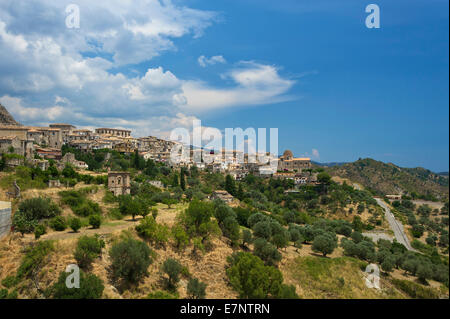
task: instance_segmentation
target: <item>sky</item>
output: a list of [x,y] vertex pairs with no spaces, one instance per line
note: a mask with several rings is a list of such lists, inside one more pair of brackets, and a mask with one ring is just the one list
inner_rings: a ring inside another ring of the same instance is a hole
[[[201,120],[204,127],[218,128],[221,132],[226,128],[278,128],[279,152],[289,149],[298,157],[307,156],[318,162],[346,162],[368,157],[406,167],[420,166],[439,172],[449,170],[449,42],[448,0],[278,0],[174,0],[170,1],[146,0],[72,1],[32,0],[23,1],[1,0],[0,8],[0,101],[19,122],[29,125],[46,125],[57,122],[67,122],[83,128],[112,127],[132,129],[134,136],[156,135],[166,138],[175,127],[191,128],[193,120]],[[373,2],[380,7],[380,28],[367,28],[365,7]],[[66,21],[72,12],[65,12],[68,4],[77,4],[80,14],[80,28],[68,28]]]

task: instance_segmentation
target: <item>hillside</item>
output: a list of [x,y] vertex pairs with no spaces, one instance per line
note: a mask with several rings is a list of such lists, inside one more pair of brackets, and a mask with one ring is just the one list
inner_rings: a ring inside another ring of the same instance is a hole
[[448,198],[449,190],[448,178],[442,176],[423,168],[402,168],[390,163],[385,163],[368,158],[366,159],[361,159],[352,163],[348,163],[341,166],[335,166],[326,169],[332,175],[350,179],[351,181],[359,183],[381,195],[385,194],[412,193],[416,193],[420,195],[431,195],[438,198]]
[[17,122],[4,106],[1,103],[0,106],[0,125],[21,125],[21,124]]

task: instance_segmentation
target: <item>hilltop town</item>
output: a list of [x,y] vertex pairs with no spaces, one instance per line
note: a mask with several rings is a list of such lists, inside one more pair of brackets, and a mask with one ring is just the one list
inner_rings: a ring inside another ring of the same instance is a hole
[[[1,106],[0,145],[0,298],[147,298],[151,299],[194,298],[448,298],[448,195],[434,184],[434,193],[415,193],[416,188],[400,188],[403,184],[385,179],[384,184],[394,183],[395,195],[367,186],[365,175],[378,176],[371,161],[357,161],[358,175],[344,165],[338,169],[315,166],[310,158],[296,157],[288,150],[278,157],[276,170],[268,170],[266,164],[250,162],[248,154],[239,154],[237,150],[206,151],[211,161],[195,162],[193,154],[200,150],[190,147],[190,157],[185,161],[173,162],[170,155],[178,143],[150,136],[135,138],[130,130],[113,128],[79,129],[70,124],[54,123],[46,127],[21,125]],[[81,270],[82,289],[73,290],[66,287],[67,265],[77,265]],[[368,265],[378,265],[379,277],[375,288],[368,283]],[[432,176],[425,186],[444,181]],[[410,183],[413,177],[401,175]]]

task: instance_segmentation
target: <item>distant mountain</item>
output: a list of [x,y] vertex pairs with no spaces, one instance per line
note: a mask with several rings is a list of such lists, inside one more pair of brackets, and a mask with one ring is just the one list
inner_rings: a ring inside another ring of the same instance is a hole
[[385,163],[368,158],[366,159],[361,159],[357,161],[327,168],[327,171],[333,176],[338,176],[350,179],[351,181],[359,183],[369,189],[381,195],[386,194],[393,194],[406,193],[410,194],[414,192],[420,195],[431,195],[440,198],[448,198],[449,192],[449,179],[424,168],[402,168],[390,163]]
[[312,161],[311,162],[312,164],[322,167],[329,167],[340,166],[345,164],[348,162],[335,162],[323,163]]
[[17,122],[4,106],[0,104],[0,125],[14,125],[21,126],[21,124]]

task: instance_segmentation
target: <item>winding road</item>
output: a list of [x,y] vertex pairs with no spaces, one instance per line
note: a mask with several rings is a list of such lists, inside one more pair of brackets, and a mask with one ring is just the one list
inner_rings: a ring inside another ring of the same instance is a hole
[[385,210],[385,215],[388,221],[390,226],[394,233],[396,240],[400,243],[404,245],[407,249],[411,251],[415,251],[412,247],[408,238],[404,231],[404,229],[402,223],[395,219],[394,215],[393,214],[389,208],[383,200],[378,198],[374,198],[380,206]]

